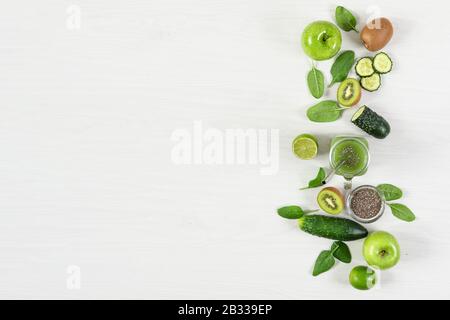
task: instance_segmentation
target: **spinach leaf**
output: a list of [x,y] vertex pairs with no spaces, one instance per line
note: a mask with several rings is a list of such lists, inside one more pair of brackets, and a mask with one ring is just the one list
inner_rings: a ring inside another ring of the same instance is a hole
[[411,222],[415,220],[415,216],[413,212],[406,206],[402,204],[396,203],[390,203],[388,204],[390,207],[393,215],[398,218],[402,220],[407,222]]
[[317,99],[322,97],[324,92],[324,76],[322,72],[313,66],[307,77],[307,81],[309,89],[313,97],[317,98]]
[[319,103],[311,107],[307,111],[307,116],[310,121],[317,122],[330,122],[335,121],[340,118],[343,111],[338,105],[336,101],[330,100],[319,102]]
[[377,186],[378,191],[382,193],[383,194],[386,201],[398,200],[399,199],[403,196],[402,190],[399,188],[391,184],[381,184]]
[[332,81],[329,86],[330,87],[337,82],[341,82],[346,79],[355,61],[355,53],[350,50],[341,53],[336,59],[331,68]]
[[338,6],[337,8],[336,6],[335,17],[338,26],[342,29],[347,32],[353,30],[356,32],[359,32],[356,28],[357,21],[353,14],[348,10],[342,6]]
[[319,187],[323,185],[324,179],[326,178],[326,174],[325,169],[321,167],[318,172],[315,178],[309,181],[308,186],[300,189],[301,190],[302,190]]
[[332,244],[331,249],[332,253],[333,251],[333,256],[337,259],[344,263],[351,263],[352,259],[351,253],[349,248],[348,245],[341,241],[336,241]]
[[313,271],[313,276],[317,276],[323,273],[328,271],[334,266],[335,262],[335,260],[333,256],[332,251],[327,250],[321,252],[316,261],[315,264]]
[[317,210],[303,210],[301,207],[297,206],[287,206],[285,207],[279,208],[277,211],[280,216],[287,219],[300,219],[303,215],[314,212],[319,211]]

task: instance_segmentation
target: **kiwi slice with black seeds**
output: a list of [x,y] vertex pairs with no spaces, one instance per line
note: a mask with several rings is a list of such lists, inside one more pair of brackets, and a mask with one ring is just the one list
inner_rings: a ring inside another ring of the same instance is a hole
[[341,192],[337,188],[331,187],[326,187],[320,191],[317,197],[317,201],[320,208],[327,213],[335,215],[341,213],[344,208],[344,198]]

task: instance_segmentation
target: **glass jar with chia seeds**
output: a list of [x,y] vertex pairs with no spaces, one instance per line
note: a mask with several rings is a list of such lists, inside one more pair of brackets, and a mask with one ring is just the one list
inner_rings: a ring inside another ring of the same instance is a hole
[[348,213],[356,220],[362,223],[370,223],[374,222],[380,218],[383,214],[385,209],[385,200],[383,194],[378,191],[376,187],[368,185],[362,185],[351,191],[347,197],[346,202]]

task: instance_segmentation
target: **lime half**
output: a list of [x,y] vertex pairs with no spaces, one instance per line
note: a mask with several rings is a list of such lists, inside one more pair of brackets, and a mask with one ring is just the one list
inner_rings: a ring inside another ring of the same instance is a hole
[[312,159],[317,155],[318,151],[318,145],[317,140],[313,135],[307,134],[301,134],[295,138],[292,144],[292,149],[295,155],[304,160],[307,160]]

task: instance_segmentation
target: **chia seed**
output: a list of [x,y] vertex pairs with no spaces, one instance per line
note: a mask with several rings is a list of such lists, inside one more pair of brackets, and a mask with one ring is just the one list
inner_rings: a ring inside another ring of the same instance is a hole
[[354,214],[359,217],[363,219],[370,219],[376,216],[380,212],[382,205],[382,200],[380,196],[376,190],[371,189],[367,188],[364,188],[354,193],[351,199],[350,207]]

